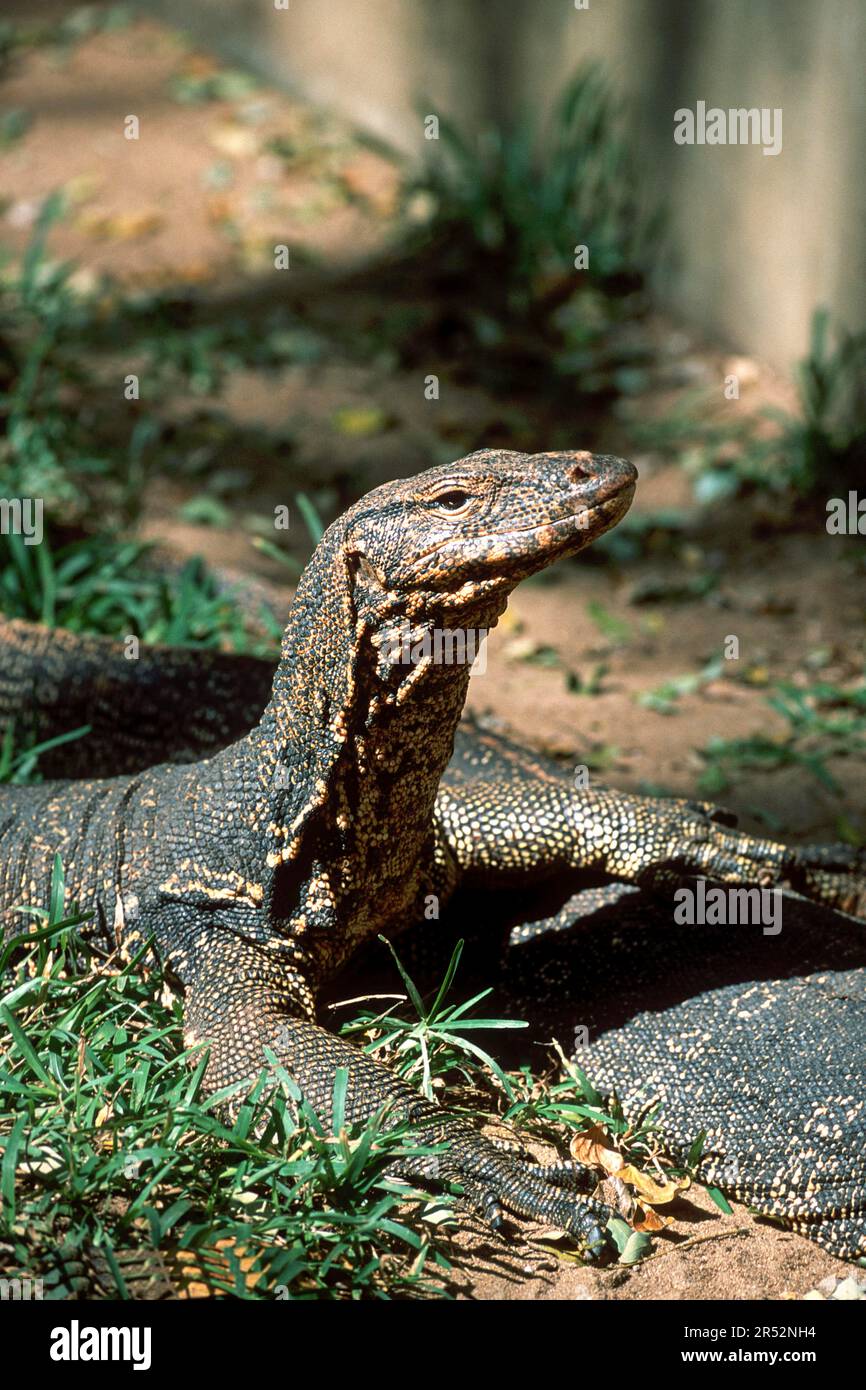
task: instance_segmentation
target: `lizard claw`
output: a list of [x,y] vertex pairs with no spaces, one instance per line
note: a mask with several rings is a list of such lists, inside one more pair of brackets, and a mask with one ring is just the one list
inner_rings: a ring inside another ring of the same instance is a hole
[[[610,1214],[604,1204],[576,1196],[573,1187],[559,1186],[554,1178],[546,1177],[543,1165],[524,1165],[512,1181],[498,1182],[495,1186],[478,1183],[465,1177],[453,1179],[462,1185],[464,1202],[495,1231],[499,1231],[503,1223],[503,1209],[508,1209],[529,1219],[559,1228],[571,1235],[588,1259],[599,1260],[610,1247],[603,1227]],[[594,1178],[590,1185],[595,1186]]]
[[735,830],[735,818],[708,803],[677,799],[657,800],[650,806],[645,799],[623,797],[620,804],[625,816],[625,832],[618,838],[625,843],[637,843],[641,848],[630,856],[625,877],[645,888],[663,892],[696,875],[734,884],[790,888],[817,902],[859,916],[866,916],[866,850],[843,844],[793,846]]
[[598,1259],[609,1246],[603,1227],[612,1214],[609,1208],[589,1195],[597,1183],[591,1171],[570,1160],[549,1165],[526,1162],[503,1150],[462,1119],[441,1114],[436,1125],[420,1136],[424,1144],[448,1142],[448,1149],[432,1164],[425,1158],[423,1168],[408,1169],[406,1175],[432,1177],[461,1186],[465,1202],[495,1230],[500,1229],[505,1211],[564,1230],[575,1239],[589,1259]]

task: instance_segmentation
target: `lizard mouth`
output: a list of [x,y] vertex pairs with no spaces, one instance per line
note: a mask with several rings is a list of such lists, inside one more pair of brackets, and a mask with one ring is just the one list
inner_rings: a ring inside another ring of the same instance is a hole
[[[512,537],[550,534],[556,535],[560,530],[581,540],[580,549],[597,539],[619,521],[631,505],[635,491],[634,482],[626,483],[601,501],[590,506],[582,506],[560,517],[547,521],[520,528],[514,528],[500,536],[506,540]],[[499,538],[499,533],[489,535],[488,539],[493,540]]]

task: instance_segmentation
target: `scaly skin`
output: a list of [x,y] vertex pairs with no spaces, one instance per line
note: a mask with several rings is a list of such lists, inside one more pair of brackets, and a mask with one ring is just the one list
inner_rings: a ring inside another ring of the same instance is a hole
[[110,638],[76,634],[0,617],[0,739],[11,729],[17,745],[41,743],[63,733],[89,727],[89,734],[42,754],[39,769],[45,778],[101,778],[143,771],[161,762],[188,763],[213,754],[246,735],[260,717],[270,698],[275,671],[274,662],[219,651],[142,645],[133,660],[124,645]]
[[403,663],[394,644],[406,624],[415,640],[427,630],[493,628],[515,583],[562,556],[574,554],[620,519],[634,495],[635,470],[623,460],[579,454],[484,453],[375,490],[330,527],[301,579],[284,640],[271,700],[251,734],[213,757],[186,767],[161,766],[132,776],[5,790],[0,797],[0,901],[12,931],[16,903],[45,901],[54,853],[63,857],[70,892],[106,937],[114,924],[127,950],[152,935],[160,956],[185,990],[186,1040],[210,1044],[207,1084],[217,1089],[250,1078],[261,1068],[268,1045],[326,1120],[337,1066],[348,1066],[347,1118],[371,1116],[387,1101],[422,1122],[425,1142],[450,1141],[439,1173],[463,1180],[472,1203],[496,1223],[501,1207],[557,1223],[597,1248],[602,1244],[598,1208],[504,1154],[465,1122],[421,1102],[412,1090],[314,1023],[319,986],[367,939],[411,924],[431,891],[445,899],[456,883],[454,860],[435,845],[434,803],[464,702],[471,664]]
[[[438,1175],[460,1178],[477,1208],[497,1221],[499,1205],[556,1223],[598,1246],[601,1209],[575,1194],[575,1174],[555,1168],[542,1175],[487,1145],[470,1126],[433,1108],[383,1070],[316,1026],[313,1015],[319,988],[362,943],[381,930],[392,934],[419,917],[428,893],[444,904],[457,886],[513,887],[580,872],[657,892],[698,873],[722,882],[792,887],[830,908],[864,914],[864,856],[842,845],[795,848],[733,831],[733,819],[707,803],[646,798],[597,787],[577,791],[562,767],[464,721],[456,730],[468,677],[467,667],[388,665],[381,645],[395,624],[490,628],[515,582],[560,554],[575,552],[619,517],[631,491],[629,465],[585,456],[480,455],[366,497],[331,529],[300,583],[270,701],[251,735],[224,749],[262,711],[274,672],[266,661],[144,648],[138,661],[125,661],[116,644],[14,624],[0,625],[0,728],[18,706],[39,738],[88,722],[93,736],[55,751],[56,768],[136,769],[135,777],[0,792],[1,904],[42,899],[55,849],[64,857],[72,890],[108,937],[116,920],[128,948],[148,934],[185,988],[187,1038],[211,1043],[210,1082],[221,1086],[257,1070],[265,1046],[273,1047],[318,1109],[327,1116],[336,1065],[349,1062],[348,1115],[362,1119],[384,1102],[423,1124],[427,1141],[451,1140]],[[679,1094],[663,1064],[670,1025],[663,1015],[654,1026],[655,1051],[640,1020],[599,1057],[598,1067],[634,1088],[657,1077],[667,1096]],[[795,1216],[806,1199],[754,1162],[737,1194],[756,1201],[770,1179],[783,1190],[773,1214]],[[687,1100],[676,1114],[676,1134],[693,1137],[709,1121],[695,1098],[709,1094],[701,1076],[687,1086],[687,1060],[677,1061]],[[860,1201],[852,1163],[814,1151],[800,1183],[808,1191],[813,1171],[829,1172],[850,1203]],[[455,480],[476,490],[477,510],[437,516],[434,496]],[[840,1254],[859,1248],[855,1220],[843,1229],[821,1225],[817,1237]],[[602,502],[590,525],[561,533],[556,511]],[[192,767],[145,767],[156,751],[177,761],[215,752]],[[671,913],[645,907],[642,920],[669,928]],[[579,915],[571,910],[544,925],[559,934]]]

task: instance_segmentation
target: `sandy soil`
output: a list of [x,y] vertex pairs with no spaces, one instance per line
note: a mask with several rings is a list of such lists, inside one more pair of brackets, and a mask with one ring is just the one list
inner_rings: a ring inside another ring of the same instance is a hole
[[[694,794],[710,737],[782,736],[788,726],[766,703],[767,685],[778,680],[849,680],[862,672],[863,566],[845,541],[827,538],[821,516],[785,518],[761,501],[700,511],[681,471],[643,454],[636,512],[681,508],[685,525],[626,566],[582,560],[518,591],[489,649],[487,671],[473,679],[470,706],[566,759],[589,761],[620,787]],[[261,89],[239,100],[184,106],[171,98],[171,82],[214,72],[212,61],[187,50],[170,31],[145,23],[78,44],[62,61],[48,49],[23,54],[4,81],[6,102],[32,114],[31,128],[0,157],[3,239],[19,250],[30,234],[38,200],[54,187],[66,186],[75,212],[51,237],[52,254],[76,258],[85,281],[106,272],[129,284],[191,284],[225,302],[263,293],[259,274],[275,239],[306,248],[328,267],[319,299],[304,306],[318,328],[372,314],[382,284],[353,281],[351,307],[336,274],[387,242],[398,174],[336,123],[279,94]],[[396,369],[387,360],[358,363],[336,348],[320,366],[234,373],[221,397],[165,396],[160,418],[182,424],[213,408],[233,426],[277,430],[291,422],[292,446],[286,459],[247,460],[251,475],[230,526],[201,528],[179,518],[179,505],[197,490],[188,478],[162,476],[149,489],[141,530],[176,556],[203,552],[228,571],[280,581],[281,571],[254,549],[245,516],[265,514],[299,487],[317,489],[326,514],[379,479],[410,472],[438,458],[505,437],[550,445],[549,420],[532,420],[509,436],[502,404],[477,387],[454,381],[435,420],[419,386],[419,370]],[[850,1270],[801,1238],[757,1222],[741,1208],[725,1218],[700,1190],[693,1191],[650,1261],[630,1269],[591,1270],[525,1243],[462,1239],[468,1296],[523,1299],[800,1298],[823,1278]],[[851,757],[829,763],[843,794],[828,792],[801,766],[766,774],[738,771],[724,799],[750,828],[775,828],[793,838],[837,838],[840,816],[863,833],[863,760]],[[666,411],[684,383],[719,381],[730,353],[656,316],[644,331],[665,344],[667,377],[636,409]],[[673,676],[699,671],[732,632],[740,639],[740,660],[660,715],[635,702]],[[751,362],[746,406],[790,400],[788,388]],[[373,403],[386,423],[368,435],[335,427],[338,412]],[[678,601],[664,587],[711,570],[719,579],[709,599]],[[633,455],[627,417],[594,426],[597,444]],[[293,140],[300,153],[289,165],[262,150],[277,135]],[[123,140],[122,119],[132,110],[142,121],[139,143]],[[306,270],[292,281],[291,302],[304,303]],[[585,684],[596,673],[597,694],[574,693],[575,676]],[[661,578],[663,589],[656,601],[635,601]],[[566,422],[575,448],[586,445],[575,420]],[[302,530],[291,541],[299,559],[309,546]],[[622,627],[612,635],[599,607]]]
[[631,1267],[615,1265],[597,1269],[569,1262],[563,1254],[541,1252],[528,1242],[478,1242],[465,1259],[470,1287],[459,1296],[479,1299],[536,1300],[613,1300],[800,1299],[827,1278],[844,1279],[852,1274],[851,1264],[830,1257],[804,1238],[758,1222],[738,1205],[730,1216],[722,1214],[703,1190],[695,1187],[677,1206],[675,1222],[656,1242],[653,1256]]

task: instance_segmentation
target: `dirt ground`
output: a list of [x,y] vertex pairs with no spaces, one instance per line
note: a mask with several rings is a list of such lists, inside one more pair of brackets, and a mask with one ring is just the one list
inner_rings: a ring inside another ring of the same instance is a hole
[[[292,430],[288,457],[244,458],[247,475],[224,526],[200,526],[178,516],[181,505],[202,488],[182,470],[153,480],[139,529],[175,557],[201,552],[228,573],[265,579],[279,604],[291,600],[281,569],[254,547],[255,521],[304,487],[328,516],[372,483],[493,442],[533,448],[587,446],[577,420],[559,422],[552,438],[549,419],[518,419],[478,385],[450,380],[435,413],[422,393],[423,367],[395,367],[386,354],[362,363],[340,349],[340,338],[381,312],[382,276],[366,279],[363,267],[389,243],[399,177],[394,165],[328,116],[268,88],[201,104],[180,102],[171,93],[219,70],[170,31],[148,22],[92,36],[63,53],[41,48],[21,54],[3,83],[6,104],[29,112],[30,126],[0,157],[0,222],[5,243],[19,251],[31,233],[39,202],[52,188],[66,187],[73,215],[51,234],[51,254],[76,259],[81,285],[91,287],[104,272],[135,288],[182,283],[221,306],[275,293],[261,276],[276,240],[307,252],[284,295],[335,347],[316,363],[232,372],[221,395],[168,393],[157,403],[161,418],[185,427],[217,411],[225,429]],[[779,680],[845,682],[863,672],[863,565],[843,539],[827,537],[821,512],[793,517],[763,499],[699,509],[683,471],[630,443],[634,414],[665,415],[687,388],[718,383],[737,361],[745,383],[743,409],[790,402],[790,389],[764,368],[656,314],[640,330],[660,350],[649,392],[594,429],[593,446],[633,456],[642,476],[633,510],[646,517],[676,509],[679,529],[653,539],[635,560],[594,564],[590,555],[518,590],[489,647],[486,670],[472,679],[470,708],[622,788],[694,794],[709,739],[786,734],[785,720],[767,705],[768,686]],[[852,1271],[805,1240],[756,1221],[740,1206],[727,1218],[696,1189],[649,1262],[595,1271],[527,1245],[470,1240],[465,1255],[470,1297],[518,1299],[800,1298],[826,1277]],[[766,773],[738,768],[723,798],[747,827],[796,839],[838,839],[841,820],[863,833],[863,760],[851,755],[827,764],[842,790],[831,792],[801,765]],[[732,633],[740,639],[740,657],[661,714],[636,702],[675,676],[700,672]],[[707,598],[681,598],[671,587],[710,571],[718,580]],[[123,139],[123,119],[132,111],[141,121],[139,142]],[[119,348],[103,370],[133,370]],[[274,139],[292,143],[289,160],[267,151]],[[290,542],[300,560],[310,545],[301,530]]]
[[570,1262],[560,1254],[547,1254],[528,1244],[479,1242],[467,1258],[468,1289],[460,1296],[479,1299],[536,1300],[635,1300],[800,1299],[813,1289],[827,1297],[833,1285],[821,1281],[864,1278],[862,1271],[852,1271],[851,1265],[828,1256],[804,1238],[758,1222],[736,1205],[731,1216],[722,1214],[703,1189],[695,1188],[677,1205],[675,1223],[656,1242],[653,1255],[631,1267],[615,1265],[597,1269]]

